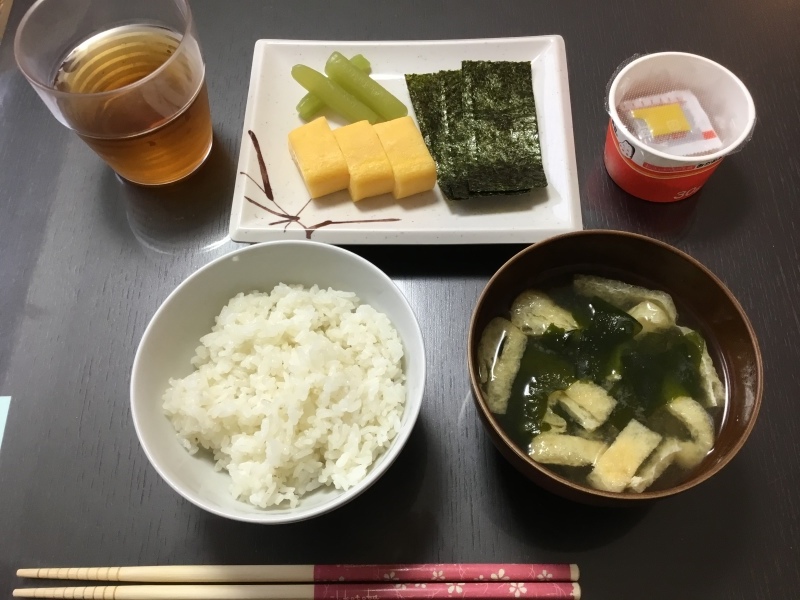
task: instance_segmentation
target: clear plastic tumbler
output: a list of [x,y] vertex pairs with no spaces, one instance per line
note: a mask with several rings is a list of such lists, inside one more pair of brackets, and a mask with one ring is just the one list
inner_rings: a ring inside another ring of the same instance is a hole
[[22,19],[15,38],[15,54],[19,68],[57,119],[76,133],[123,178],[142,185],[159,185],[178,181],[195,171],[209,155],[212,142],[212,128],[205,79],[205,68],[190,9],[187,0],[38,0]]

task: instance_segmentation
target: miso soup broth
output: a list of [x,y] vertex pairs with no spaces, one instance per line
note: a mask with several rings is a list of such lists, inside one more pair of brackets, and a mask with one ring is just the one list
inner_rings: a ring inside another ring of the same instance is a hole
[[724,418],[726,392],[701,335],[680,320],[672,298],[666,293],[597,277],[577,275],[572,281],[523,291],[514,301],[509,312],[490,321],[481,336],[478,349],[479,375],[486,403],[510,439],[533,458],[569,480],[606,491],[635,493],[674,486],[686,478],[711,450]]

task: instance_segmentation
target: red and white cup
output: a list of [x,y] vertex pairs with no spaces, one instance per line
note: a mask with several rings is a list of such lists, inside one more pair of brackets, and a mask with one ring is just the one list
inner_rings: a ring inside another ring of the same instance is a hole
[[[607,171],[616,184],[631,195],[653,202],[672,202],[687,198],[699,191],[726,155],[739,149],[750,138],[755,122],[755,107],[751,96],[741,80],[726,68],[704,57],[681,52],[663,52],[640,57],[627,64],[616,75],[609,86],[608,107],[610,119],[605,142],[604,160]],[[661,150],[649,147],[629,132],[620,117],[617,108],[620,103],[655,85],[663,86],[665,82],[675,89],[689,89],[703,99],[703,105],[723,146],[720,150],[707,155],[687,157],[669,154]]]

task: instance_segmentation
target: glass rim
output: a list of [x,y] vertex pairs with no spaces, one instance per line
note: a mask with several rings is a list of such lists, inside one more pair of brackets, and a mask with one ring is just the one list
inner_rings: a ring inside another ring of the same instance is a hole
[[20,64],[20,39],[23,31],[36,9],[49,0],[36,0],[23,16],[17,28],[14,39],[14,58],[19,70],[32,85],[53,96],[66,97],[77,97],[91,99],[103,98],[121,94],[139,87],[156,78],[174,61],[181,51],[187,38],[187,34],[193,25],[193,17],[188,0],[173,0],[184,12],[186,19],[179,44],[169,58],[156,69],[144,77],[134,82],[115,89],[99,92],[79,93],[60,90],[47,83],[45,83],[34,77]]

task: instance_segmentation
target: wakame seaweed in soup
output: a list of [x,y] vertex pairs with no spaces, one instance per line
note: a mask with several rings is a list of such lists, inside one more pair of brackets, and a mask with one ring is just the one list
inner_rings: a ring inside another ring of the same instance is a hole
[[547,291],[527,290],[518,296],[511,308],[510,319],[498,317],[487,326],[479,345],[479,371],[488,405],[510,438],[533,458],[577,482],[611,492],[641,492],[653,485],[667,487],[685,477],[711,450],[715,437],[714,418],[721,415],[725,392],[701,335],[677,324],[677,313],[671,298],[665,293],[596,277],[576,276],[572,286]]

